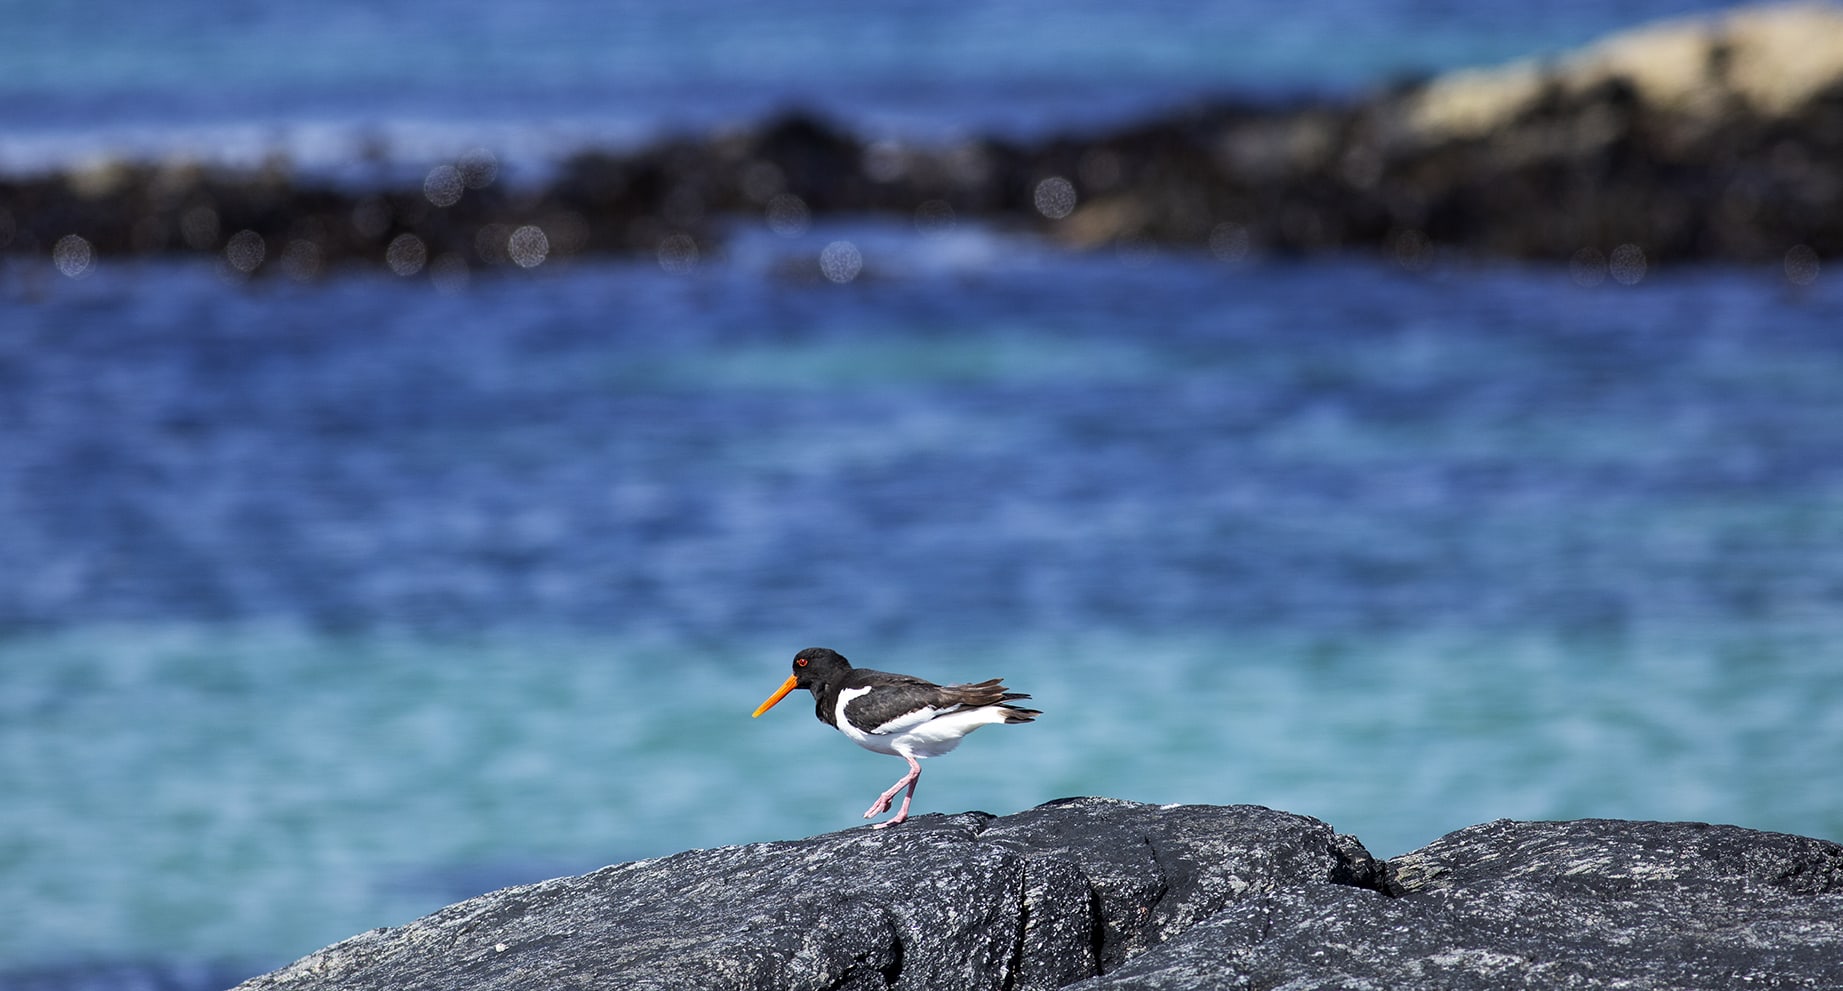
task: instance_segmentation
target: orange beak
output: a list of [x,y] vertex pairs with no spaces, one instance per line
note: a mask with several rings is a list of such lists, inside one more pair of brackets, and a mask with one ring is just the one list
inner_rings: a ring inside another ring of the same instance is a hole
[[752,713],[752,718],[758,717],[770,709],[797,687],[797,676],[790,676],[779,688]]

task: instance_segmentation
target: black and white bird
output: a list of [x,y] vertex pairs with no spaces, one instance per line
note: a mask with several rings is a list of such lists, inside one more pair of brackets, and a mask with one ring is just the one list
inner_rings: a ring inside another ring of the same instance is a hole
[[867,820],[889,810],[896,793],[908,789],[895,816],[872,827],[881,828],[905,821],[921,769],[917,760],[952,752],[966,735],[984,725],[1031,722],[1041,711],[1008,704],[1031,696],[1006,691],[999,678],[973,684],[938,685],[916,677],[854,667],[833,649],[815,647],[800,651],[793,660],[793,673],[751,716],[757,718],[798,687],[809,690],[815,699],[817,717],[869,751],[904,757],[910,769],[863,814]]

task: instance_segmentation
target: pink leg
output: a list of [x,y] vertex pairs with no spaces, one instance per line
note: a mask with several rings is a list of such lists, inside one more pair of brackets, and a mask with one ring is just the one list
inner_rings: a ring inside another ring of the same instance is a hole
[[918,777],[920,767],[917,767],[916,773],[910,776],[907,790],[901,806],[895,816],[888,820],[873,825],[872,829],[880,829],[900,823],[906,820]]
[[881,794],[877,801],[867,810],[863,817],[869,819],[889,810],[893,799],[897,793],[907,789],[902,808],[896,817],[887,823],[878,824],[879,827],[902,821],[906,818],[908,806],[921,770],[919,763],[912,757],[903,754],[910,767],[909,772],[887,791]]

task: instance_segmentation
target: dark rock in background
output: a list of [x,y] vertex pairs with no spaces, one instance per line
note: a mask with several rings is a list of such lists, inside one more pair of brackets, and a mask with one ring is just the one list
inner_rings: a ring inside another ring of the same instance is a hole
[[1843,988],[1843,846],[1820,840],[1703,824],[1622,822],[1494,823],[1465,829],[1384,865],[1317,820],[1255,807],[1152,806],[1093,798],[1064,800],[1008,817],[927,815],[888,832],[862,828],[800,840],[695,851],[482,895],[402,927],[355,936],[241,988],[582,987],[790,989],[1281,988]]
[[48,176],[0,178],[0,253],[44,256],[70,235],[98,255],[216,254],[238,273],[281,272],[306,280],[337,264],[387,264],[401,275],[522,267],[581,253],[652,253],[672,271],[720,250],[725,225],[740,221],[801,230],[815,215],[885,214],[924,226],[963,217],[1040,229],[1076,247],[1206,246],[1229,261],[1252,252],[1384,251],[1412,269],[1447,254],[1561,260],[1603,271],[1622,249],[1632,264],[1675,259],[1778,261],[1843,253],[1843,44],[1843,9],[1828,5],[1765,6],[1637,30],[1557,59],[1449,74],[1347,103],[1283,106],[1217,103],[1102,134],[1058,137],[1026,146],[987,138],[939,148],[863,141],[824,122],[796,113],[747,131],[667,140],[634,152],[585,151],[525,188],[477,175],[467,161],[434,164],[421,188],[356,190],[291,174],[284,162],[247,174],[190,165],[105,164]]

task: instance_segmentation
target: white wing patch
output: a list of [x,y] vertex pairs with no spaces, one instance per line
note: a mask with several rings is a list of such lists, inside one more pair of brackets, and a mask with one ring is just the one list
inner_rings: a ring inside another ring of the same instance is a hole
[[941,715],[958,711],[961,707],[956,705],[941,709],[933,707],[923,707],[892,719],[872,730],[873,735],[898,735],[928,722]]
[[[836,727],[849,738],[860,746],[879,753],[898,755],[898,751],[892,747],[890,738],[883,732],[884,726],[868,733],[858,728],[847,718],[846,711],[849,703],[872,690],[868,687],[842,690],[839,694],[833,715]],[[926,709],[920,711],[931,714],[933,710]]]

